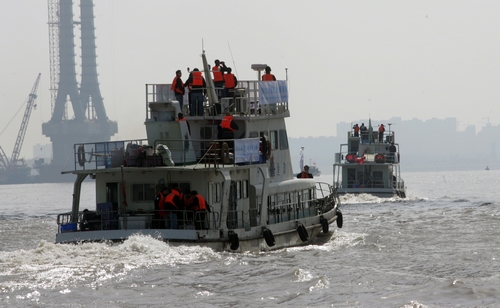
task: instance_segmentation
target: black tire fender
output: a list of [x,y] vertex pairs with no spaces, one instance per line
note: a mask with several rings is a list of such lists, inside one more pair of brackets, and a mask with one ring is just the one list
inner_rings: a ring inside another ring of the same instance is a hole
[[231,247],[230,245],[231,250],[237,250],[239,247],[239,238],[237,234],[232,231],[230,231],[228,235],[231,243]]
[[266,228],[264,228],[263,232],[263,236],[265,240],[267,245],[270,247],[274,246],[275,244],[275,239],[273,234],[272,231]]
[[342,214],[340,210],[337,210],[337,217],[336,221],[337,225],[338,228],[342,228],[343,224],[343,218]]
[[297,231],[301,240],[304,242],[306,242],[308,239],[309,238],[307,230],[303,224],[299,224],[297,228]]
[[324,233],[328,233],[329,231],[329,224],[327,219],[322,216],[320,218],[320,222],[322,226],[322,232]]

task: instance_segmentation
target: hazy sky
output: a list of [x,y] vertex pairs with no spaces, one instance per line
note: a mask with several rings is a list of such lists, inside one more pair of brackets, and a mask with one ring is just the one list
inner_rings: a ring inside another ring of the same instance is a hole
[[[144,83],[170,83],[179,68],[187,78],[186,68],[201,67],[202,39],[210,64],[216,58],[226,61],[240,80],[257,78],[255,72],[250,69],[251,63],[267,63],[278,79],[285,79],[288,68],[291,118],[287,121],[289,137],[325,136],[336,135],[335,126],[337,122],[348,122],[371,116],[375,121],[397,116],[404,120],[457,117],[460,131],[467,125],[476,125],[478,130],[488,122],[497,126],[500,121],[500,60],[500,1],[354,1],[307,1],[237,1],[94,0],[99,79],[108,117],[118,123],[119,132],[113,139],[145,138]],[[32,114],[21,156],[32,157],[32,146],[37,143],[47,143],[48,139],[41,134],[41,124],[51,119],[47,1],[41,0],[5,1],[0,11],[1,45],[0,95],[1,99],[0,130],[20,111],[9,127],[0,137],[0,144],[10,158],[24,111],[24,104],[38,73],[42,73],[37,102],[38,107]],[[79,20],[79,1],[75,0],[75,20]]]

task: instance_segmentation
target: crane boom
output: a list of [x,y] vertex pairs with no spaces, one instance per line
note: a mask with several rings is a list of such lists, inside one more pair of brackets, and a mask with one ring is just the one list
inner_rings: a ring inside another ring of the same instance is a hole
[[41,74],[40,72],[28,97],[28,99],[24,115],[18,135],[16,141],[10,161],[10,165],[15,165],[18,160],[24,139],[32,109],[35,105],[35,101],[37,97],[37,90]]

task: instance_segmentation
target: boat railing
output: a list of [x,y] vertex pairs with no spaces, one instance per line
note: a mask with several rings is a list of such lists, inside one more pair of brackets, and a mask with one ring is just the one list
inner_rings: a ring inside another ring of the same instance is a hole
[[[126,167],[148,167],[198,165],[218,167],[220,165],[252,164],[263,163],[263,153],[259,152],[261,149],[255,149],[255,155],[249,157],[250,161],[240,161],[235,159],[235,151],[234,146],[236,139],[178,139],[156,140],[153,145],[149,145],[147,139],[135,139],[131,140],[114,141],[94,143],[79,143],[74,145],[74,170],[93,170],[114,168],[123,166]],[[188,150],[194,151],[194,156],[187,155]],[[164,147],[158,148],[160,144]]]
[[[62,213],[57,216],[58,233],[66,232],[108,230],[131,229],[177,229],[192,230],[197,229],[210,230],[214,230],[218,229],[220,222],[220,216],[218,212],[183,210],[170,210],[165,212],[169,215],[164,218],[160,215],[159,211],[140,212],[123,214],[121,211],[91,211],[85,210],[79,212],[78,218],[76,222],[73,221],[71,212],[66,213]],[[175,223],[173,216],[175,213]]]
[[258,226],[260,223],[260,218],[258,215],[258,209],[251,209],[247,211],[238,210],[234,210],[228,211],[227,218],[227,227],[230,229],[244,228],[248,231],[252,227]]
[[296,202],[290,200],[277,203],[278,204],[271,203],[268,207],[268,224],[273,224],[290,221],[315,216],[332,210],[339,201],[336,193],[334,189],[330,184],[319,182],[319,186],[324,188],[318,190],[318,186],[316,190],[317,197]]
[[[215,115],[227,113],[240,116],[263,116],[288,114],[288,94],[286,81],[265,81],[263,86],[259,87],[264,81],[250,80],[241,80],[238,84],[232,95],[223,97],[224,89],[216,88],[216,93],[219,97],[217,102],[207,100],[204,104],[204,113],[203,117],[209,118]],[[154,118],[149,108],[149,103],[168,102],[176,100],[174,92],[170,90],[171,84],[146,84],[146,118],[150,120]],[[186,92],[184,99],[184,107],[182,111],[187,116],[188,96]]]

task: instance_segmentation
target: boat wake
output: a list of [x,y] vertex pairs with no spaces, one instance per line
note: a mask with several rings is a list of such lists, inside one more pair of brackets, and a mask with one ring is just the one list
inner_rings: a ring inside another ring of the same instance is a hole
[[105,281],[126,275],[135,270],[169,266],[173,267],[184,264],[203,263],[220,258],[220,254],[216,253],[210,248],[198,246],[175,246],[148,236],[135,235],[120,244],[100,243],[87,243],[71,245],[62,245],[41,241],[38,247],[34,249],[0,253],[0,276],[4,277],[0,285],[1,289],[56,289],[66,287],[60,292],[68,292],[72,286],[83,285],[96,289]]

